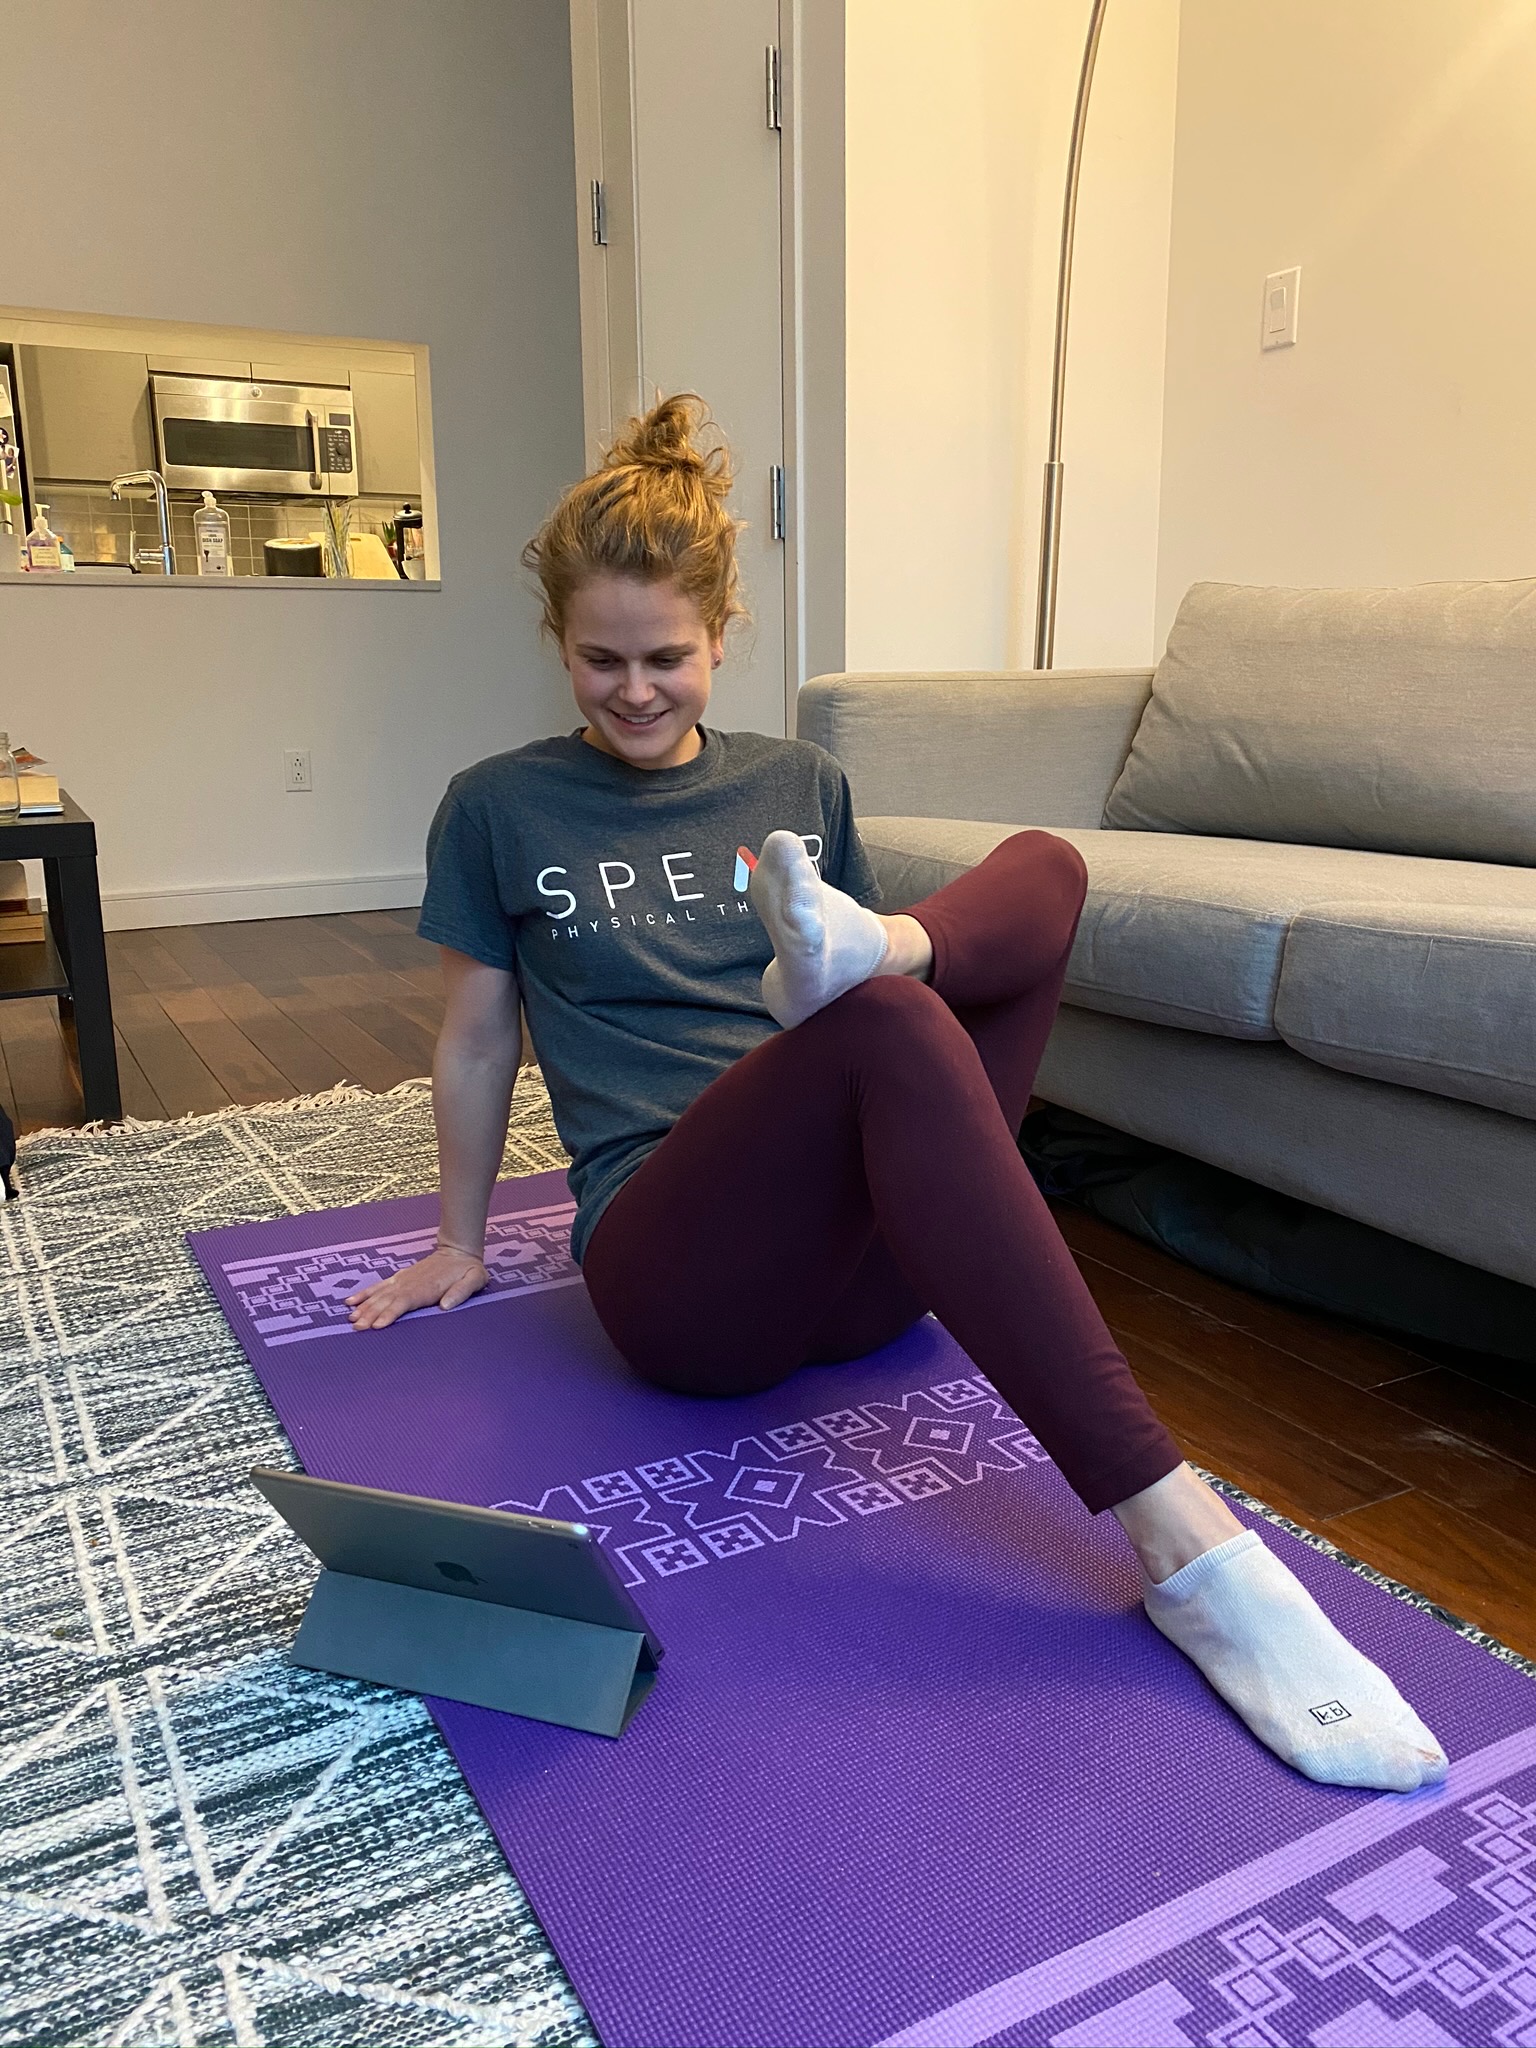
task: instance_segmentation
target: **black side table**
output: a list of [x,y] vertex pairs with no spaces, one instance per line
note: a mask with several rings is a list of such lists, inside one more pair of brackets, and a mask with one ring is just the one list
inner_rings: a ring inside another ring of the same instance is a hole
[[0,945],[0,1000],[49,995],[57,997],[61,1021],[74,1023],[86,1120],[117,1121],[121,1115],[121,1099],[97,872],[95,823],[62,791],[62,813],[24,817],[0,825],[0,859],[39,859],[44,864],[49,928],[41,943]]

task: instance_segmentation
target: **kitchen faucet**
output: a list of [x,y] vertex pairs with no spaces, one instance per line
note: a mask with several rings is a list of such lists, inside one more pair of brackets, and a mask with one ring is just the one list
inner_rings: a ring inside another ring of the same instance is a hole
[[131,546],[130,559],[134,566],[159,562],[165,575],[172,576],[176,574],[174,549],[172,544],[168,495],[163,474],[150,468],[121,474],[110,481],[110,495],[115,500],[121,499],[125,486],[148,486],[154,489],[160,537],[160,547],[140,549]]

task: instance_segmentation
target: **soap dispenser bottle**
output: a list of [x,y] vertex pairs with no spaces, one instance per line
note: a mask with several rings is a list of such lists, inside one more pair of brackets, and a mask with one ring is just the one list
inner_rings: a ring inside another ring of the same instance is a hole
[[25,567],[32,572],[62,573],[64,566],[59,537],[49,528],[47,518],[49,506],[38,504],[34,524],[26,539],[25,548]]
[[231,553],[231,521],[228,512],[218,506],[212,492],[203,490],[201,507],[193,515],[198,575],[233,577]]

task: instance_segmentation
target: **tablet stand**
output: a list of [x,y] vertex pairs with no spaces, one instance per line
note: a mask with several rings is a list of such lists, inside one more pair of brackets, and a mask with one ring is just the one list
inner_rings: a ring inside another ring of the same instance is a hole
[[619,1737],[655,1682],[657,1663],[644,1634],[454,1594],[326,1570],[317,1582],[289,1657],[301,1666],[520,1715],[607,1736]]

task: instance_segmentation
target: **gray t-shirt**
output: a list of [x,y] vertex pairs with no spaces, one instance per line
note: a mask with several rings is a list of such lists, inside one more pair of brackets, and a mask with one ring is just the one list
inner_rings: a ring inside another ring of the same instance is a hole
[[604,1205],[711,1081],[778,1030],[761,1001],[760,978],[773,949],[747,895],[747,861],[775,828],[800,833],[828,882],[870,906],[880,895],[855,827],[846,779],[835,759],[811,743],[701,728],[702,752],[674,769],[639,770],[569,734],[491,757],[453,778],[427,840],[428,882],[418,928],[423,937],[515,974],[562,1141],[573,1157],[569,1180],[578,1205],[571,1246],[579,1261]]

